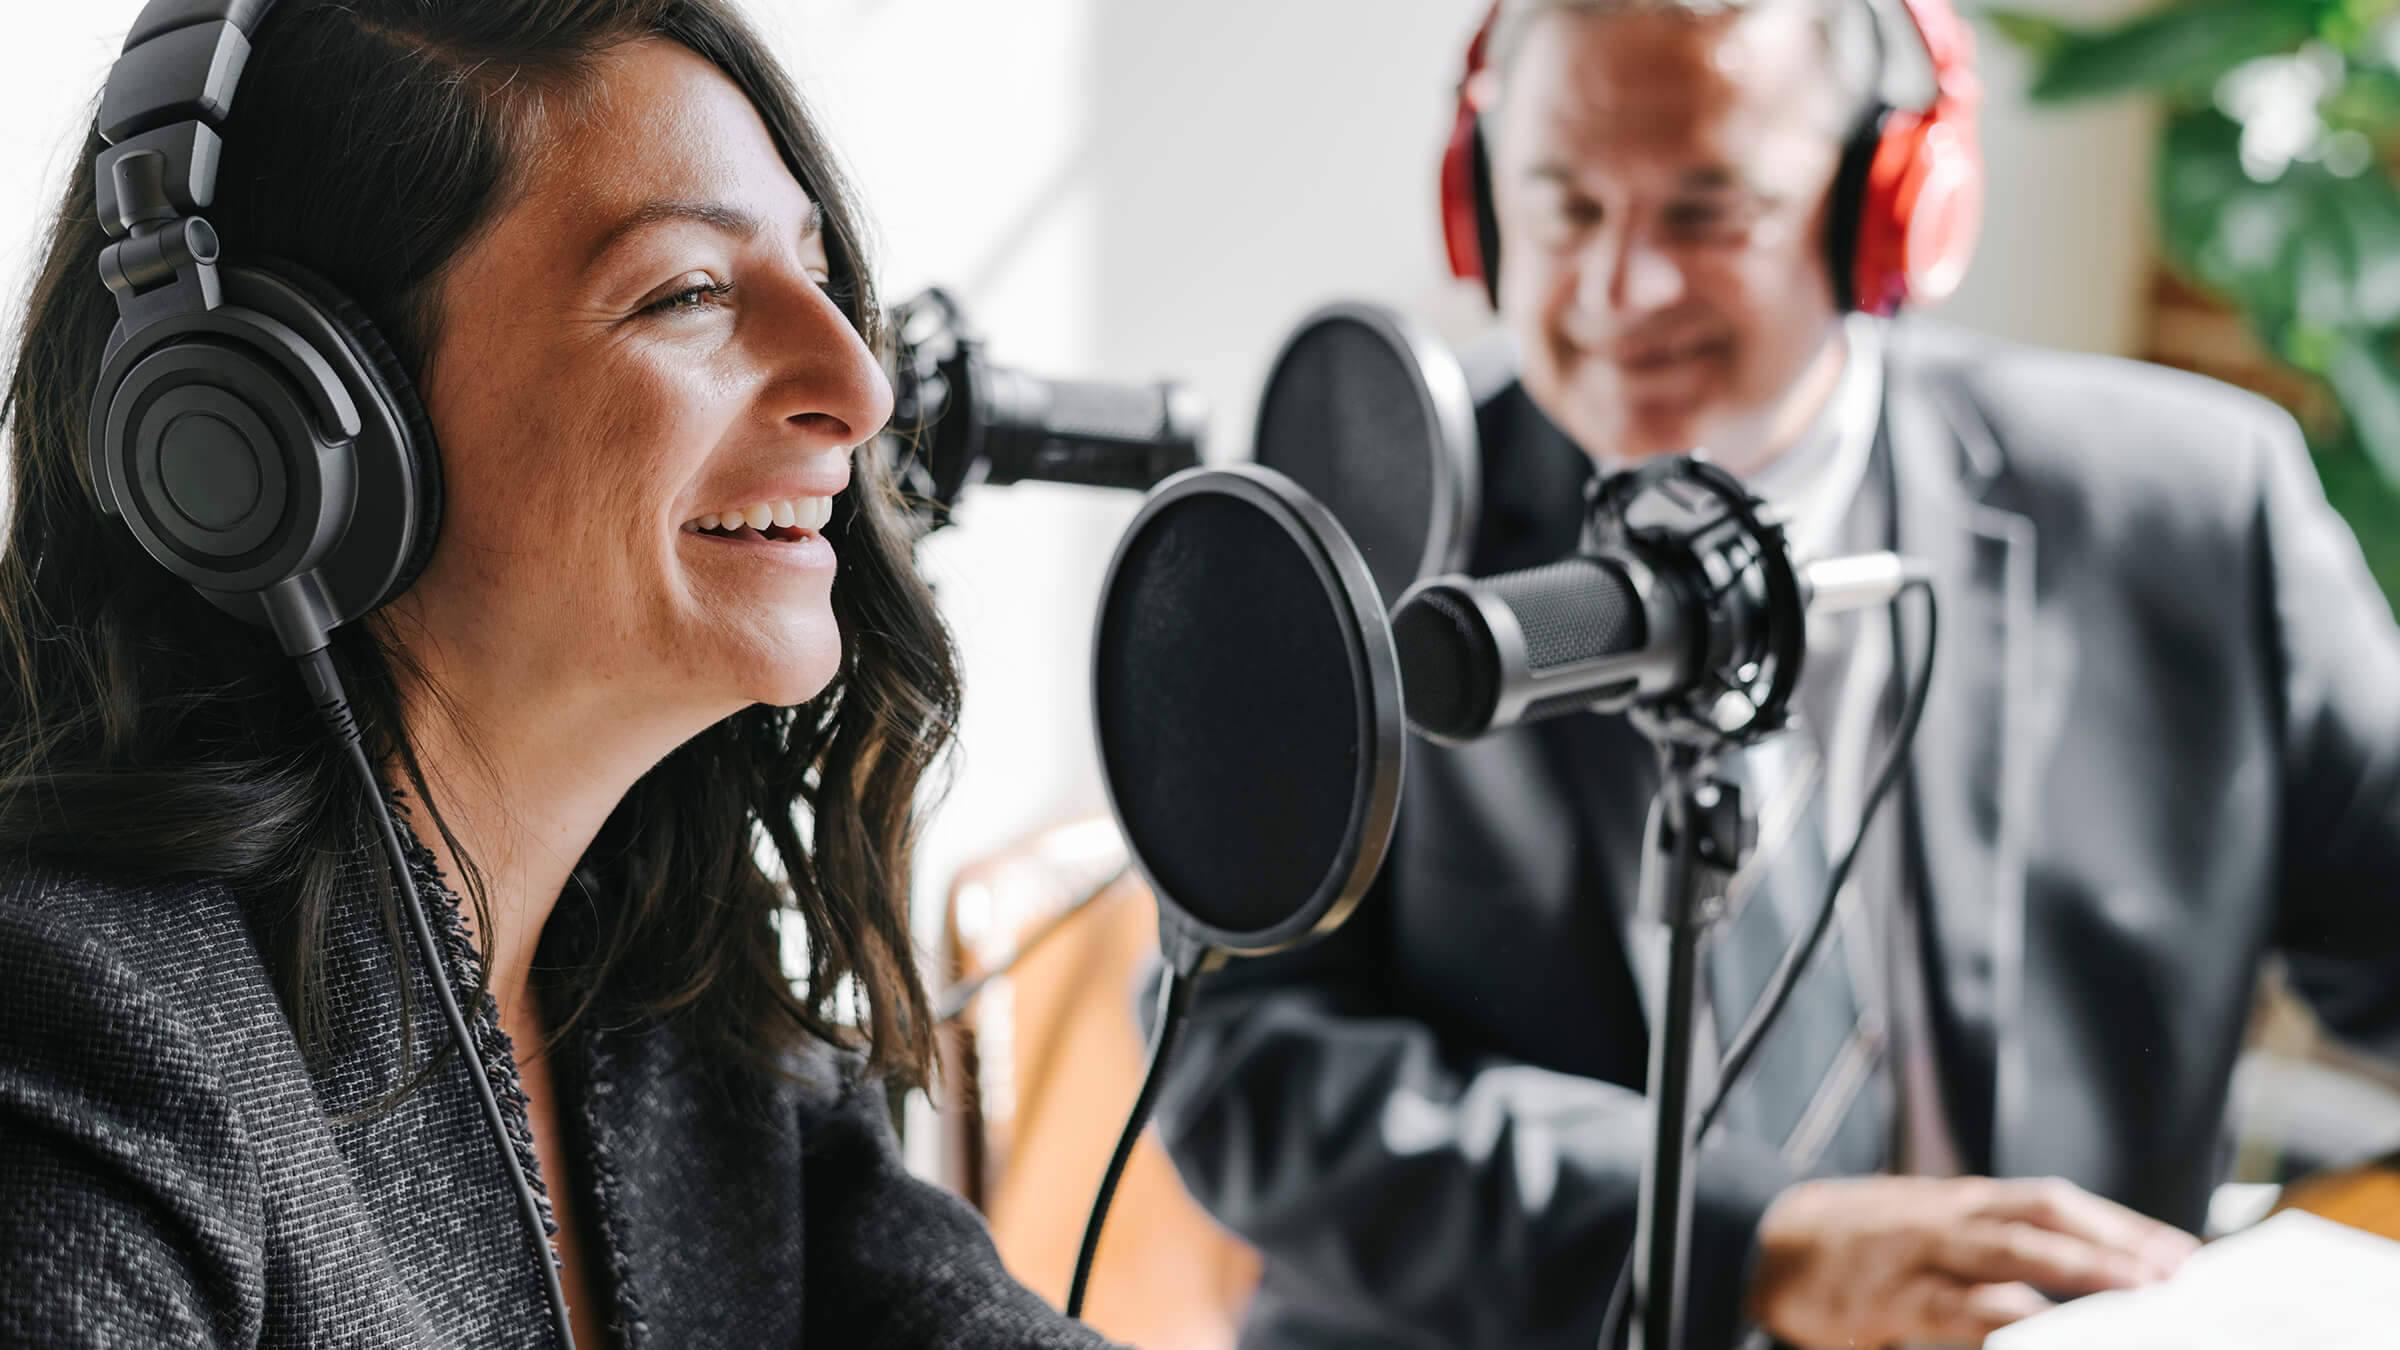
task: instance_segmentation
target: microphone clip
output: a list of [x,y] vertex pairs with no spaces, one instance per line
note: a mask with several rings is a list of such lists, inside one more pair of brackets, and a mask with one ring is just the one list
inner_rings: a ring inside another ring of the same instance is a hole
[[[1780,516],[1730,472],[1698,455],[1676,455],[1651,461],[1593,482],[1581,549],[1587,556],[1635,561],[1689,603],[1674,606],[1682,614],[1704,616],[1705,630],[1687,644],[1690,666],[1668,696],[1633,699],[1625,708],[1630,721],[1654,742],[1723,751],[1755,743],[1786,728],[1806,646],[1806,597]],[[1733,594],[1746,596],[1750,604],[1724,603]]]

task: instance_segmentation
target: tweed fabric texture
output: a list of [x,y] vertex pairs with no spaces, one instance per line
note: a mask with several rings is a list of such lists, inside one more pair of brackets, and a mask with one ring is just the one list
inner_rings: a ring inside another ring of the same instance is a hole
[[[455,1056],[389,1113],[368,1111],[404,1079],[392,954],[373,909],[369,855],[349,864],[328,943],[336,1043],[312,1073],[272,987],[251,920],[269,902],[209,880],[141,881],[20,858],[0,864],[0,1347],[548,1347],[554,1343],[536,1263],[498,1153]],[[903,1169],[878,1086],[828,1047],[795,1060],[793,1082],[734,1070],[689,1054],[670,1025],[622,1021],[561,1045],[554,1068],[573,1165],[547,1185],[577,1187],[588,1255],[618,1346],[1089,1347],[1105,1345],[1008,1278],[972,1209]],[[537,1176],[513,1057],[487,997],[473,1022],[528,1172]],[[476,984],[477,966],[456,905],[419,849],[416,868],[463,992]],[[425,973],[412,962],[418,1066],[447,1042]]]

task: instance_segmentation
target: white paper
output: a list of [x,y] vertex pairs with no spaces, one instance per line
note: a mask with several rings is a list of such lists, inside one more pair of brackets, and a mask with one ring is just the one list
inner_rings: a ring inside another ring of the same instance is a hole
[[2400,1244],[2294,1210],[2203,1248],[2169,1281],[2146,1288],[2088,1296],[2004,1329],[1986,1339],[1985,1350],[2400,1350]]

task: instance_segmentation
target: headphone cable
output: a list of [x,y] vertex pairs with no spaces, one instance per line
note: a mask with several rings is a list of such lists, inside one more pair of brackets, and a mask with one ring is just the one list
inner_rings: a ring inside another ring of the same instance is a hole
[[563,1288],[539,1202],[509,1130],[480,1053],[448,977],[445,959],[433,932],[380,781],[364,751],[362,736],[326,647],[319,647],[296,658],[317,709],[348,758],[373,806],[390,869],[403,895],[405,913],[431,976],[431,982],[444,1019],[466,1063],[481,1110],[513,1186],[528,1235],[535,1246],[551,1319],[562,1350],[573,1350],[574,1340]]

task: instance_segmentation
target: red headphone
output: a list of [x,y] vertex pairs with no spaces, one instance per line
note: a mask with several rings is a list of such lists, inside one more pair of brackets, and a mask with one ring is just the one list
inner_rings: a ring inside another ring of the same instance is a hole
[[[1906,303],[1935,304],[1957,289],[1972,256],[1980,224],[1983,174],[1975,123],[1982,90],[1973,66],[1972,32],[1944,0],[1900,0],[1933,64],[1935,96],[1928,109],[1898,109],[1877,102],[1846,147],[1835,181],[1827,243],[1837,299],[1845,307],[1887,317]],[[1497,3],[1469,46],[1459,92],[1457,119],[1443,159],[1440,183],[1443,228],[1451,270],[1462,279],[1480,281],[1496,305],[1498,241],[1485,145],[1468,86],[1485,68],[1490,37],[1502,7]]]

